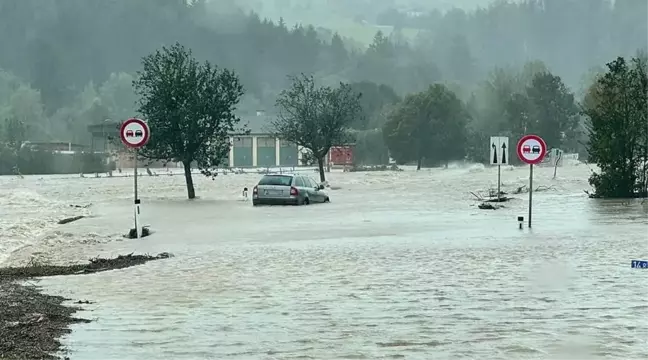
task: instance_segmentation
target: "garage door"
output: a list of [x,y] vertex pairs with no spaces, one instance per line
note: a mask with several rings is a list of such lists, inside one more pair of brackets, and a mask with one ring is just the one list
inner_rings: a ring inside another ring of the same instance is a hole
[[252,137],[235,137],[233,144],[233,167],[253,167],[252,149],[253,151],[252,142]]
[[268,137],[258,137],[257,140],[257,166],[262,167],[272,167],[276,166],[276,139]]
[[285,141],[281,141],[280,154],[280,166],[298,166],[298,148],[295,144]]

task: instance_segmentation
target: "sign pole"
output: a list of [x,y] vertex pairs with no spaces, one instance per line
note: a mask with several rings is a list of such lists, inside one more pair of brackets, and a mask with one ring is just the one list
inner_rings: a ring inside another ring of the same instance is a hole
[[[509,157],[507,153],[508,144],[509,140],[508,137],[502,136],[492,136],[490,139],[490,146],[491,150],[490,157],[490,165],[497,165],[497,198],[499,202],[501,199],[501,166],[509,164],[508,159]],[[501,151],[498,155],[498,150],[499,148]]]
[[531,228],[532,226],[532,203],[533,183],[533,164],[530,164],[529,186],[529,204],[528,223],[528,227]]
[[138,196],[138,149],[135,149],[134,152],[135,156],[134,161],[134,222],[136,233],[137,240],[141,238],[141,232],[139,224],[140,223],[139,219],[140,213],[140,202]]
[[533,177],[533,171],[534,165],[542,162],[547,152],[547,147],[545,142],[540,136],[528,134],[530,135],[525,135],[518,141],[517,148],[517,152],[519,159],[530,166],[529,171],[529,198],[528,221],[528,227],[532,228],[532,211]]
[[138,194],[138,161],[139,149],[146,145],[150,137],[150,129],[147,124],[143,120],[135,118],[131,118],[122,123],[120,130],[120,136],[123,144],[132,149],[134,153],[134,212],[135,238],[140,239],[143,235],[143,229],[140,220],[140,205],[141,203]]
[[499,202],[501,191],[501,165],[498,165],[498,175],[497,192],[497,196]]

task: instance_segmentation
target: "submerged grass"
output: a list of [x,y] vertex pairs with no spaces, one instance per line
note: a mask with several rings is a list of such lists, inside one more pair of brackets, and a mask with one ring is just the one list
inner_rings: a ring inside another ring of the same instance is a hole
[[146,255],[132,255],[134,254],[122,255],[112,259],[96,258],[90,259],[88,264],[69,265],[65,266],[55,265],[31,264],[31,266],[2,268],[0,270],[0,279],[8,279],[17,280],[36,277],[41,277],[65,275],[72,275],[85,274],[110,270],[120,269],[143,264],[149,261],[169,258],[171,255],[167,253],[161,253],[156,256]]

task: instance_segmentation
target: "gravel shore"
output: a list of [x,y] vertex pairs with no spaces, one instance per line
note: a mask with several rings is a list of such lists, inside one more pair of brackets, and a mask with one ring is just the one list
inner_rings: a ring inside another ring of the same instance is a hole
[[61,304],[68,299],[60,297],[46,295],[39,292],[38,288],[32,285],[25,285],[6,280],[0,279],[0,339],[0,359],[25,360],[30,359],[59,359],[54,354],[60,350],[61,345],[58,340],[61,336],[70,332],[68,325],[79,322],[88,322],[88,320],[74,318],[73,314],[79,309],[72,307],[66,307]]
[[[144,264],[149,261],[163,259],[170,257],[169,253],[163,253],[156,256],[130,254],[110,259],[92,258],[88,264],[65,266],[31,266],[15,268],[0,268],[0,360],[44,360],[67,359],[59,341],[60,337],[70,332],[68,326],[75,323],[88,322],[90,320],[76,318],[72,315],[80,308],[62,305],[64,301],[71,300],[57,296],[52,296],[41,293],[36,284],[38,280],[29,279],[47,276],[68,275],[78,275],[118,269]],[[77,304],[90,303],[86,300],[78,300]]]

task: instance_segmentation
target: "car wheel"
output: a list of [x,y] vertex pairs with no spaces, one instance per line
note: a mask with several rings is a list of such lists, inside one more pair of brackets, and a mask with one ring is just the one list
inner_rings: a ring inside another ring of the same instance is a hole
[[330,198],[328,197],[326,197],[324,201],[325,203],[329,203],[330,202]]
[[309,199],[307,196],[305,199],[304,197],[303,204],[305,205],[309,205],[310,201],[309,203]]

